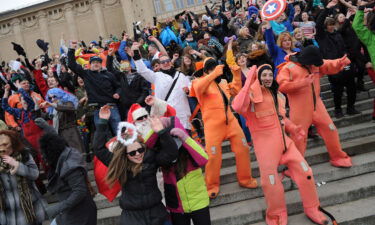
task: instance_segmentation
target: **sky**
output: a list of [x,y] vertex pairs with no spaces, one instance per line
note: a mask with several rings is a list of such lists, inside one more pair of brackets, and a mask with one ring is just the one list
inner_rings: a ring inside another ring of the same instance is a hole
[[49,0],[0,0],[0,13],[6,11],[14,9],[17,9],[32,5],[40,2],[47,1]]

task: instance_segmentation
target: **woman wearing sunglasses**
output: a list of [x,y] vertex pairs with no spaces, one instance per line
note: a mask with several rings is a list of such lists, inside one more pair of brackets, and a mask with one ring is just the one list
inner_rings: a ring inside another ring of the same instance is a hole
[[122,194],[120,198],[120,206],[122,210],[120,221],[120,225],[161,225],[166,224],[168,215],[165,207],[162,202],[162,196],[157,185],[156,175],[157,169],[161,166],[171,166],[178,156],[177,146],[169,133],[164,128],[160,120],[155,118],[150,118],[151,128],[159,135],[159,143],[155,149],[149,149],[138,139],[132,141],[121,135],[121,127],[120,130],[120,138],[114,144],[113,153],[108,150],[105,146],[106,142],[106,137],[107,121],[110,116],[110,106],[103,106],[100,110],[99,115],[100,121],[95,134],[94,143],[94,152],[98,159],[108,167],[108,172],[106,180],[111,186],[118,180],[122,187]]

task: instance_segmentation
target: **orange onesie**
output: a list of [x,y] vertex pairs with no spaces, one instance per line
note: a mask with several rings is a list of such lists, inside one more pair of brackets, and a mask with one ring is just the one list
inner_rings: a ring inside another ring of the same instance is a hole
[[214,79],[223,74],[223,65],[218,65],[213,72],[200,78],[193,80],[190,92],[190,95],[197,98],[201,108],[206,144],[205,149],[209,156],[209,160],[205,168],[205,178],[209,195],[212,199],[218,195],[220,183],[220,172],[222,160],[222,142],[228,138],[230,142],[231,148],[235,155],[237,170],[237,178],[240,186],[248,188],[256,188],[257,184],[256,179],[252,178],[251,171],[249,149],[246,139],[240,126],[237,120],[231,111],[229,104],[229,85],[222,80],[218,85]]
[[313,66],[305,67],[298,63],[289,60],[289,54],[285,58],[286,62],[279,66],[279,71],[277,77],[277,81],[279,85],[279,90],[287,95],[288,97],[290,109],[290,119],[296,124],[301,125],[306,134],[302,140],[297,140],[293,138],[299,151],[304,155],[307,143],[307,132],[309,127],[313,124],[324,141],[330,157],[330,162],[333,166],[340,167],[351,167],[352,165],[351,158],[342,150],[337,129],[327,111],[320,97],[320,78],[326,74],[336,74],[341,71],[344,67],[350,63],[350,60],[345,56],[339,59],[333,60],[324,60],[323,65],[319,67]]
[[261,85],[257,77],[258,72],[255,65],[250,70],[244,87],[234,99],[232,105],[233,109],[245,117],[246,121],[251,133],[255,151],[260,171],[261,183],[267,205],[266,218],[267,225],[287,225],[287,209],[285,204],[284,189],[280,178],[279,178],[277,169],[279,165],[285,165],[289,168],[291,177],[299,188],[300,193],[305,213],[310,219],[319,224],[323,224],[327,220],[318,208],[320,204],[314,181],[312,170],[299,152],[294,143],[286,134],[286,132],[300,136],[302,128],[295,125],[285,117],[285,98],[279,91],[277,95],[278,105],[274,99],[274,95],[270,90]]

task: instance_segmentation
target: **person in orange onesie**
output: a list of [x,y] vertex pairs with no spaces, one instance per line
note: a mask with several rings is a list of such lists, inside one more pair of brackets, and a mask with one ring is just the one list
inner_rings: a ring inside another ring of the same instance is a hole
[[320,97],[320,78],[326,74],[336,74],[341,71],[344,67],[350,64],[350,60],[345,56],[339,59],[333,60],[324,60],[318,48],[314,46],[308,46],[302,50],[299,54],[289,55],[285,56],[286,62],[279,66],[279,71],[277,77],[277,81],[279,85],[279,90],[287,95],[289,101],[290,111],[290,118],[293,123],[301,125],[306,134],[304,138],[300,140],[296,140],[292,135],[292,139],[303,156],[305,152],[307,143],[307,129],[313,124],[324,141],[330,157],[330,164],[337,167],[351,167],[352,163],[351,159],[342,149],[337,129],[327,111]]
[[277,89],[277,85],[273,77],[273,69],[269,64],[263,64],[257,71],[254,65],[249,71],[245,85],[234,99],[232,103],[233,109],[245,117],[248,126],[252,135],[255,153],[259,164],[261,183],[267,205],[266,216],[266,221],[268,225],[287,225],[287,209],[285,204],[284,189],[277,170],[279,165],[285,165],[289,167],[291,178],[298,186],[303,204],[305,214],[314,222],[318,224],[328,224],[327,219],[319,209],[320,204],[313,176],[312,170],[307,163],[296,147],[293,141],[285,134],[288,133],[300,138],[306,135],[304,131],[285,117],[285,98]]
[[[222,160],[222,149],[221,145],[224,140],[229,139],[231,148],[235,155],[237,170],[237,178],[240,186],[247,188],[257,188],[257,181],[251,175],[251,171],[249,149],[246,139],[240,126],[237,120],[231,111],[229,103],[229,85],[221,77],[224,65],[217,65],[216,59],[208,58],[204,61],[203,76],[192,81],[190,95],[197,98],[202,114],[206,144],[205,149],[209,156],[209,160],[205,168],[205,177],[208,193],[211,198],[216,198],[219,192],[220,180],[220,172]],[[241,79],[235,75],[233,79]]]

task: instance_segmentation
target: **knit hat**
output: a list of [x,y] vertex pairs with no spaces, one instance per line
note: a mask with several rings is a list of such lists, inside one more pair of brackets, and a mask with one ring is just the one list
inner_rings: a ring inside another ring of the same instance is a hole
[[24,81],[25,80],[27,79],[21,74],[19,73],[14,73],[13,72],[11,80],[13,84],[14,83],[18,80],[20,82]]
[[300,64],[305,65],[310,65],[319,66],[323,65],[323,57],[318,47],[314,46],[315,45],[311,45],[304,48],[301,51],[301,52],[296,55],[297,60]]
[[98,56],[94,56],[90,57],[90,63],[94,62],[95,61],[102,63],[102,59]]
[[128,112],[127,120],[129,123],[133,123],[138,119],[143,116],[147,116],[149,115],[145,108],[144,108],[140,105],[137,103],[133,104],[132,104]]

